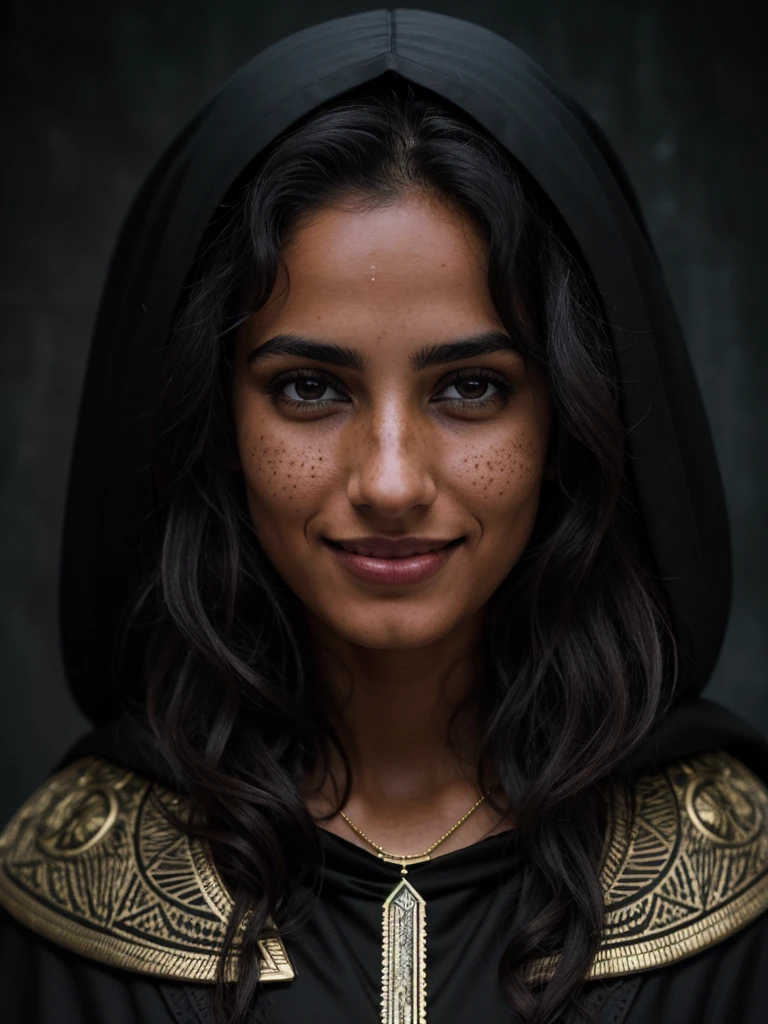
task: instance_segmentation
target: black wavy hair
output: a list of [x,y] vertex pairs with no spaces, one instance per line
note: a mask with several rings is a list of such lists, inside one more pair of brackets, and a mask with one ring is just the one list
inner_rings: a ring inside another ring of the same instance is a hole
[[[632,491],[612,348],[595,286],[573,240],[551,202],[520,165],[464,113],[420,88],[390,74],[313,112],[276,140],[224,199],[193,267],[179,307],[151,420],[152,452],[161,546],[149,586],[159,615],[148,649],[144,699],[150,722],[195,811],[183,827],[206,840],[235,901],[214,999],[215,1020],[237,1024],[259,1019],[257,943],[274,925],[285,935],[303,919],[295,894],[312,880],[321,857],[317,826],[300,795],[297,780],[326,760],[332,737],[304,665],[297,604],[258,546],[244,501],[242,476],[230,469],[234,442],[230,405],[232,329],[268,299],[276,280],[282,247],[311,209],[351,195],[367,203],[388,204],[417,189],[454,204],[472,218],[488,241],[490,291],[503,324],[525,343],[525,356],[545,374],[552,400],[557,481],[545,485],[534,533],[526,552],[493,597],[487,620],[488,701],[477,769],[499,780],[514,813],[525,866],[525,914],[515,916],[498,971],[511,1006],[530,1024],[584,1020],[583,983],[599,943],[604,908],[599,873],[607,798],[620,780],[618,765],[642,741],[668,705],[676,674],[675,643]],[[555,976],[545,985],[531,984],[525,965],[551,953],[559,956]],[[240,947],[238,981],[232,984],[227,955]],[[340,801],[352,784],[348,763]]]

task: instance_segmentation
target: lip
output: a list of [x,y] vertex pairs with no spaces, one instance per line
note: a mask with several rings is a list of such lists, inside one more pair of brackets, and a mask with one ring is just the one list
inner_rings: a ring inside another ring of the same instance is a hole
[[409,537],[401,538],[368,537],[337,541],[325,540],[326,544],[341,564],[356,576],[366,582],[387,585],[405,585],[421,582],[434,576],[449,560],[464,538],[459,538],[451,540]]

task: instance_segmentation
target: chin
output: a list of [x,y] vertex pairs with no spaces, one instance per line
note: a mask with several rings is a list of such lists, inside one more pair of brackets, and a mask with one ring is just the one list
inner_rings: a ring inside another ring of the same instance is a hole
[[378,650],[414,650],[427,647],[440,642],[448,636],[461,624],[465,617],[458,615],[429,615],[427,609],[421,608],[415,615],[412,609],[385,610],[377,609],[369,614],[360,614],[360,610],[341,621],[341,617],[322,618],[326,625],[335,633],[341,636],[349,642],[361,647]]

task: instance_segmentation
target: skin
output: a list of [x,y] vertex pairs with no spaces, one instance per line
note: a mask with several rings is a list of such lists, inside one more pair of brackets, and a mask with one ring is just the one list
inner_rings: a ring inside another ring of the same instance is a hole
[[[419,852],[438,839],[479,796],[473,765],[476,725],[469,714],[460,719],[457,745],[449,743],[448,722],[454,708],[477,685],[484,611],[488,600],[522,554],[533,530],[546,465],[552,411],[544,380],[526,368],[509,335],[502,349],[416,369],[413,361],[427,349],[492,331],[506,333],[488,292],[486,242],[465,214],[437,197],[417,191],[384,208],[367,210],[351,199],[308,214],[283,247],[284,265],[269,301],[241,327],[236,341],[233,396],[238,468],[242,470],[254,528],[267,556],[307,609],[308,662],[323,685],[329,711],[352,761],[354,785],[345,812],[369,835],[391,852]],[[444,566],[428,580],[396,586],[364,582],[349,571],[326,542],[373,536],[462,539]],[[360,365],[340,367],[320,358],[269,351],[271,338],[289,333],[355,351]],[[485,803],[435,854],[447,853],[511,825],[510,819]],[[332,784],[304,780],[305,799],[315,817],[327,813],[333,799]],[[368,849],[338,815],[319,824]]]

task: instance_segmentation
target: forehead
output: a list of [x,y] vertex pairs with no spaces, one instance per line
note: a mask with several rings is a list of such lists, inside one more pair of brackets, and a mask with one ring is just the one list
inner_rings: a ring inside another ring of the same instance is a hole
[[313,211],[302,219],[281,253],[285,264],[268,303],[252,317],[251,340],[263,339],[277,330],[321,334],[326,330],[350,336],[358,341],[371,334],[396,333],[430,340],[499,323],[487,285],[487,250],[482,234],[466,214],[431,196],[418,193],[381,208],[367,209],[351,200]]

